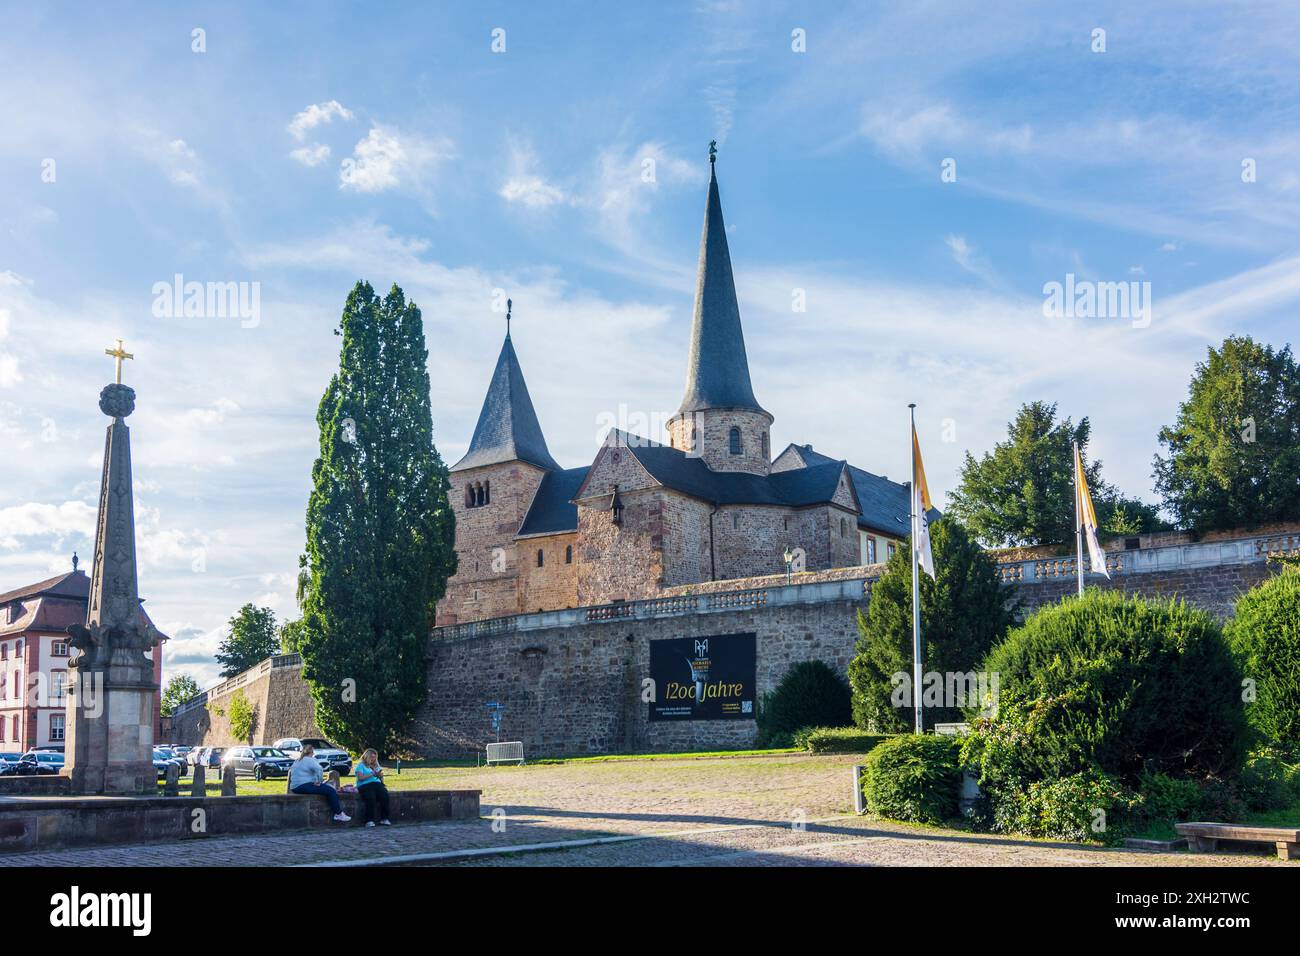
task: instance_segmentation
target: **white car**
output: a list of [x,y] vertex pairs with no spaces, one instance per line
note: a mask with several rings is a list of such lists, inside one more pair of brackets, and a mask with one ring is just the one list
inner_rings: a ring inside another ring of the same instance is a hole
[[300,757],[303,747],[308,745],[313,746],[315,758],[321,766],[323,772],[327,774],[332,770],[337,770],[342,777],[350,774],[352,769],[352,760],[347,751],[337,747],[323,738],[282,738],[272,743],[273,747],[284,752],[296,760]]

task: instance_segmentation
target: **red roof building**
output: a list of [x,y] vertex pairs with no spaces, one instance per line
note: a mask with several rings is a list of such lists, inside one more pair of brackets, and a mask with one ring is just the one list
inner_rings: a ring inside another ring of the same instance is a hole
[[[62,746],[66,729],[66,687],[68,679],[69,644],[66,626],[85,622],[91,581],[84,572],[78,570],[0,595],[0,752],[19,752],[36,747]],[[152,653],[154,680],[161,686],[162,654],[159,649]],[[156,740],[160,721],[160,693],[156,693],[154,707]],[[140,616],[148,623],[148,616],[141,607]]]

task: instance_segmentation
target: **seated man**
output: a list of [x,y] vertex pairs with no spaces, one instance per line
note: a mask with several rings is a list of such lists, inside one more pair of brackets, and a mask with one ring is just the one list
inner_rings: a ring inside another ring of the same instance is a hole
[[302,750],[300,756],[290,769],[289,778],[289,788],[292,793],[303,795],[317,794],[325,796],[332,809],[334,822],[347,823],[352,818],[343,812],[337,789],[323,784],[323,773],[319,763],[314,756],[314,748],[306,744]]

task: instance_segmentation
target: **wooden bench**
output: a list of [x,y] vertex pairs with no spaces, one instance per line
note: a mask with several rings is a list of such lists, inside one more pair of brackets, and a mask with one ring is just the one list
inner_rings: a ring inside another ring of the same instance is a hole
[[1200,822],[1176,823],[1175,828],[1179,834],[1188,838],[1189,848],[1196,852],[1215,852],[1220,841],[1230,841],[1272,843],[1276,845],[1278,857],[1282,860],[1300,860],[1300,828],[1284,828]]

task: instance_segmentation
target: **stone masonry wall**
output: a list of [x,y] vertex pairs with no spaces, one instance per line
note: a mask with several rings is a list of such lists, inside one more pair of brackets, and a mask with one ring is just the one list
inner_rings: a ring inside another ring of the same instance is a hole
[[[252,740],[244,743],[267,745],[282,737],[323,736],[314,722],[314,710],[309,688],[301,675],[301,666],[264,668],[260,665],[222,685],[222,691],[210,696],[206,704],[184,710],[173,717],[170,742],[180,745],[228,747],[241,742],[233,739],[227,715],[232,697],[241,691],[253,706],[255,717]],[[232,686],[240,677],[245,677],[244,683]]]
[[[523,612],[569,608],[578,606],[577,589],[578,534],[568,533],[527,538],[517,541],[517,547],[520,553],[522,598],[521,603]],[[539,550],[544,558],[539,568],[537,559]]]
[[820,659],[842,672],[847,668],[856,640],[856,612],[865,600],[846,600],[529,630],[492,636],[443,640],[435,633],[428,646],[428,698],[411,730],[423,757],[462,756],[495,739],[485,704],[490,701],[504,704],[501,740],[523,740],[528,756],[586,753],[675,752],[719,748],[744,748],[753,745],[757,729],[754,720],[647,721],[648,705],[641,700],[641,681],[649,674],[649,647],[652,640],[756,632],[757,694],[769,693],[793,663]]
[[[1109,581],[1097,575],[1088,574],[1085,582],[1087,587],[1121,591],[1128,595],[1138,595],[1149,598],[1177,597],[1204,609],[1225,620],[1232,616],[1234,602],[1239,595],[1267,579],[1276,569],[1264,562],[1131,574],[1116,574]],[[1045,605],[1057,603],[1064,597],[1077,593],[1077,580],[1072,574],[1048,581],[1019,584],[1016,593],[1022,603],[1023,613],[1027,614]]]
[[[516,461],[451,473],[449,496],[456,519],[455,547],[458,558],[458,572],[449,580],[446,594],[437,606],[437,623],[441,625],[513,614],[521,612],[520,556],[514,538],[544,474],[542,469]],[[472,508],[465,506],[466,485],[490,482],[490,504]]]
[[[667,425],[672,447],[690,453],[694,441],[697,454],[712,470],[724,472],[744,472],[766,476],[770,469],[770,430],[771,418],[763,413],[745,409],[706,409],[672,419]],[[733,455],[730,451],[730,431],[733,426],[739,428],[741,436],[741,454]]]

